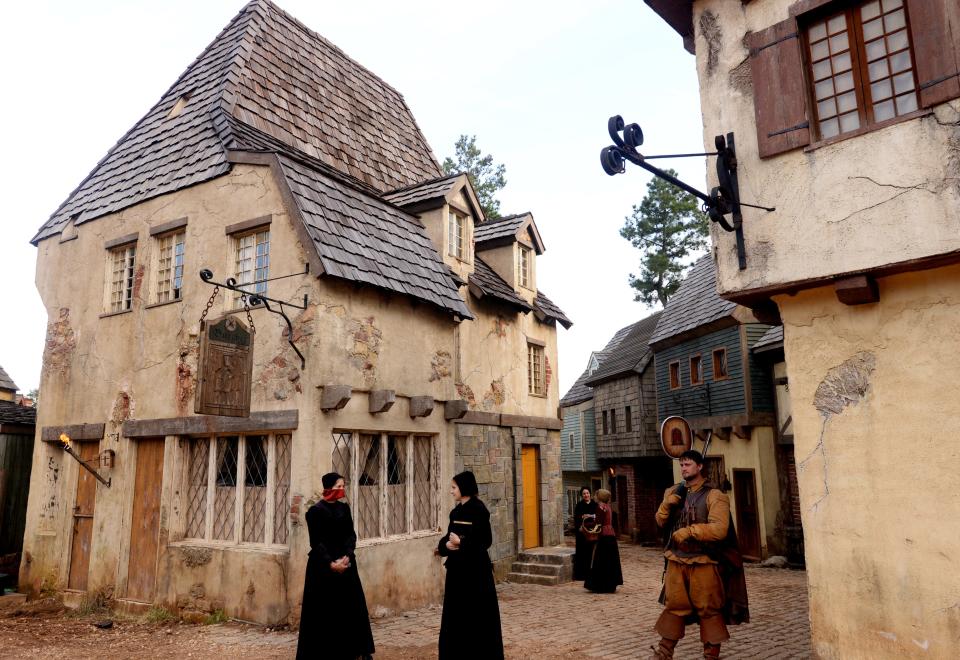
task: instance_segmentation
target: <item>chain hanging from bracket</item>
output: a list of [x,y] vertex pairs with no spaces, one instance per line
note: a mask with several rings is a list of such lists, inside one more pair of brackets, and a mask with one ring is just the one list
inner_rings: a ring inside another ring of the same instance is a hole
[[[645,156],[637,151],[637,147],[642,146],[644,139],[640,126],[634,123],[626,125],[620,115],[608,119],[608,133],[615,144],[601,149],[601,164],[605,172],[611,176],[625,172],[625,162],[629,161],[701,200],[703,210],[711,220],[730,233],[735,231],[739,266],[740,271],[746,269],[746,255],[742,227],[742,206],[773,212],[775,208],[740,202],[734,136],[732,132],[715,137],[716,152],[673,154]],[[704,157],[717,156],[716,166],[719,186],[713,187],[709,195],[689,185],[668,173],[645,161],[660,158]]]
[[[287,324],[288,334],[288,342],[300,359],[301,363],[301,369],[305,369],[305,357],[294,342],[294,328],[291,320],[287,315],[285,307],[301,310],[306,310],[308,306],[308,295],[304,293],[302,305],[292,302],[279,300],[257,293],[251,293],[242,287],[250,285],[238,285],[236,279],[231,277],[224,282],[217,282],[213,280],[215,274],[209,269],[202,269],[199,273],[201,280],[215,287],[213,292],[200,318],[202,323],[211,308],[221,287],[239,293],[240,297],[251,331],[256,331],[250,311],[251,307],[263,306],[268,311],[282,317]],[[261,282],[265,282],[309,274],[309,263],[303,272],[271,278]],[[272,307],[270,303],[274,303],[278,308]]]

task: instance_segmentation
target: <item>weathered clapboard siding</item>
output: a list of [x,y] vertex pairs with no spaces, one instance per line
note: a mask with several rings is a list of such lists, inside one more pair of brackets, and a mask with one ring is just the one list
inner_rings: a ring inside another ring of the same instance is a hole
[[[662,453],[657,432],[655,378],[652,367],[647,366],[642,375],[636,373],[598,385],[594,391],[595,428],[597,435],[597,456],[601,459],[638,458],[658,455]],[[602,431],[602,414],[606,410],[609,420],[611,411],[616,413],[616,429],[609,424],[607,434]],[[626,407],[630,407],[630,431],[626,430]]]
[[[657,352],[655,358],[659,420],[671,415],[682,415],[689,418],[746,413],[746,408],[740,327],[732,326],[670,347]],[[728,379],[714,380],[712,358],[712,351],[717,348],[726,348]],[[703,367],[703,384],[690,386],[690,356],[701,355]],[[681,388],[671,391],[669,381],[669,364],[674,361],[680,361]],[[709,389],[709,398],[705,395]]]
[[[758,412],[774,412],[773,387],[770,371],[752,356],[751,352],[749,366],[752,397],[752,410]],[[761,324],[749,324],[744,326],[746,334],[748,348],[752,348],[772,326]]]
[[597,453],[597,444],[595,420],[595,413],[593,408],[582,411],[583,421],[584,466],[587,471],[601,470],[601,468]]
[[0,555],[21,552],[25,527],[26,512],[30,481],[34,440],[34,435],[0,434]]
[[[576,408],[569,408],[564,410],[563,421],[563,427],[561,435],[561,471],[577,471],[583,469],[582,458],[583,440],[580,428],[580,414]],[[572,448],[570,441],[572,435],[573,441]]]

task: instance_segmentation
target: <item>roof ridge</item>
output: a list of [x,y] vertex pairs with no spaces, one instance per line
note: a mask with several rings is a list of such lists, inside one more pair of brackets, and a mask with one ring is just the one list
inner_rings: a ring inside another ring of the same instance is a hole
[[454,179],[466,173],[464,172],[459,172],[454,174],[446,175],[425,180],[421,182],[383,192],[384,195],[391,195],[411,190],[416,188],[434,183],[448,179]]

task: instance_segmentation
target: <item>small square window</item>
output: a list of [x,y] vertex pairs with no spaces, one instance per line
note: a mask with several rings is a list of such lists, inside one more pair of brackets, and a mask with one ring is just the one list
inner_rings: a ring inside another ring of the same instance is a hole
[[681,387],[680,374],[680,365],[679,361],[669,363],[669,371],[670,389],[677,389]]
[[690,385],[697,385],[703,383],[702,363],[702,359],[700,355],[691,356],[690,361]]

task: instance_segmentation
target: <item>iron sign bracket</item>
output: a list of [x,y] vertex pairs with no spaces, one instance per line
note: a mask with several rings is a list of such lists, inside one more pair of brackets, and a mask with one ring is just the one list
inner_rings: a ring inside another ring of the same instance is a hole
[[[247,298],[250,307],[262,306],[268,311],[283,318],[287,326],[287,336],[288,342],[301,360],[301,369],[305,369],[305,357],[294,342],[294,330],[292,322],[288,316],[285,308],[304,310],[308,309],[308,294],[304,294],[302,305],[288,301],[283,301],[263,295],[250,292],[243,288],[251,284],[238,285],[236,279],[231,277],[224,282],[214,282],[214,273],[209,269],[202,269],[199,274],[200,278],[206,283],[217,287],[221,287],[239,293]],[[307,263],[303,272],[271,278],[263,281],[271,281],[309,274],[309,263]],[[274,303],[277,307],[273,307],[270,303]]]
[[[740,202],[734,132],[714,137],[717,151],[713,152],[645,156],[636,150],[643,144],[643,132],[637,123],[626,125],[620,115],[608,119],[608,132],[614,144],[601,150],[601,164],[605,172],[611,176],[624,172],[626,160],[634,164],[701,200],[703,210],[712,222],[717,223],[726,231],[735,233],[736,239],[739,269],[746,270],[746,257],[742,226],[742,207],[756,208],[770,212],[776,208]],[[717,157],[716,166],[719,185],[713,188],[709,195],[646,161],[661,158],[697,157],[712,156]]]

